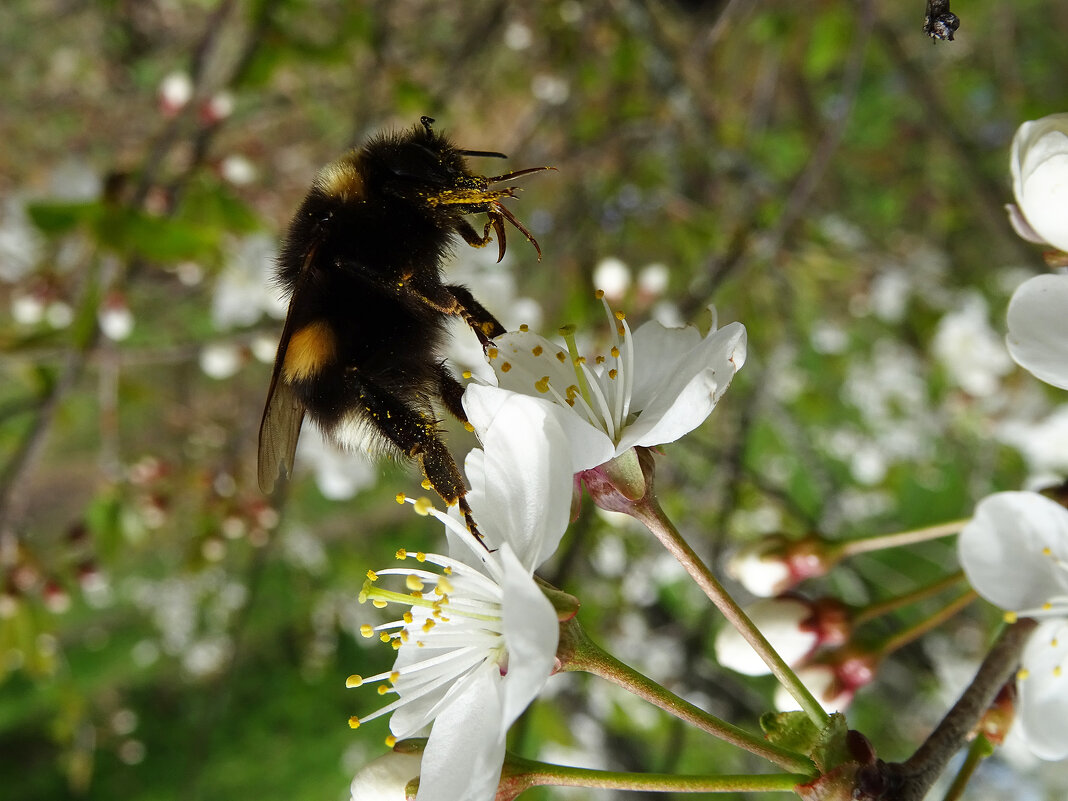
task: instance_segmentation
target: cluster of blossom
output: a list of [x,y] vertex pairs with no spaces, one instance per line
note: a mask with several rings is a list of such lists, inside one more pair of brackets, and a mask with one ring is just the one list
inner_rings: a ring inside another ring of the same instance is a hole
[[[962,531],[958,544],[961,563],[972,585],[984,598],[1004,609],[1007,622],[1028,616],[1041,621],[1027,644],[1017,676],[1019,689],[1018,714],[1020,728],[1031,750],[1042,758],[1054,760],[1068,757],[1068,733],[1061,716],[1068,711],[1068,632],[1068,508],[1036,492],[1000,492],[985,498],[977,505],[973,519]],[[1013,139],[1010,165],[1016,204],[1007,207],[1013,227],[1024,239],[1056,249],[1046,255],[1049,265],[1064,265],[1068,248],[1068,114],[1062,113],[1023,123]],[[1009,303],[1007,346],[1013,359],[1039,379],[1062,389],[1068,389],[1068,277],[1060,271],[1031,278],[1017,288]]]
[[[695,327],[672,329],[651,321],[632,333],[622,313],[614,313],[604,302],[614,337],[607,354],[588,359],[579,354],[570,330],[564,348],[525,329],[500,336],[486,352],[494,372],[488,381],[469,383],[462,402],[482,447],[469,452],[464,467],[471,489],[467,497],[479,526],[482,543],[471,537],[455,508],[441,513],[424,499],[397,498],[446,524],[448,554],[397,552],[404,565],[371,572],[360,596],[380,607],[396,603],[406,608],[395,621],[363,628],[365,636],[377,636],[398,651],[392,670],[373,677],[350,676],[349,687],[382,681],[379,691],[396,699],[370,715],[350,720],[353,726],[390,713],[391,742],[431,730],[420,761],[392,753],[385,765],[376,762],[356,775],[352,785],[353,799],[381,798],[382,781],[396,794],[418,773],[418,798],[492,800],[500,777],[507,731],[558,668],[559,614],[532,573],[554,553],[569,523],[574,493],[585,483],[597,501],[619,476],[614,464],[631,462],[638,451],[674,441],[705,421],[745,360],[746,332],[739,322],[701,334]],[[407,593],[384,588],[389,581],[402,581]]]

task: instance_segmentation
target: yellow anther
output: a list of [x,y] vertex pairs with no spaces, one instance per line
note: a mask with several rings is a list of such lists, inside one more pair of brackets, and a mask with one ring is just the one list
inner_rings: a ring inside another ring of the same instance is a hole
[[1021,681],[1028,679],[1030,675],[1030,671],[1025,668],[1022,668],[1017,671],[1016,678]]
[[619,347],[613,346],[610,352],[613,358],[619,358],[620,356],[620,352],[618,348]]
[[1051,547],[1047,546],[1042,549],[1042,554],[1048,556],[1052,555],[1052,552]]
[[348,721],[348,723],[351,729],[355,729],[359,728],[360,724],[359,718],[356,716],[351,716]]
[[439,590],[443,593],[451,593],[454,591],[454,587],[451,582],[444,575],[438,579],[437,588]]
[[405,494],[401,492],[396,494],[395,499],[398,504],[403,504],[406,502],[406,498]]
[[604,290],[600,289],[595,290],[595,298],[599,300],[603,298],[605,294]]
[[362,624],[360,627],[360,632],[363,637],[368,638],[372,637],[374,632],[373,626],[369,624]]
[[406,624],[410,624],[414,621],[414,617],[411,611],[409,610],[403,613],[402,618]]
[[596,355],[595,360],[596,364],[603,364],[606,360],[606,358],[602,355]]
[[610,369],[608,375],[610,379],[614,380],[616,379],[618,375],[618,371],[617,370],[613,368],[614,369]]
[[382,632],[379,636],[380,641],[384,643],[390,642],[392,638],[390,636],[388,632]]
[[562,351],[556,351],[556,358],[562,363],[566,361],[566,354]]
[[447,566],[443,568],[443,571],[444,575],[448,576],[452,574],[453,571],[451,567]]
[[398,639],[391,640],[391,647],[395,650],[399,650],[402,645],[402,641]]
[[618,336],[623,337],[625,336],[625,329],[622,324],[618,325],[617,326],[617,332]]
[[524,323],[519,326],[519,331],[522,332],[528,332],[529,330],[529,325]]
[[372,604],[375,608],[379,609],[386,608],[388,604],[387,601],[379,599],[373,599]]
[[406,559],[408,554],[406,549],[402,547],[398,549],[395,553],[395,558],[402,561]]
[[423,497],[415,501],[414,508],[417,513],[422,516],[428,516],[429,514],[434,508],[433,504],[429,498]]
[[1053,668],[1053,675],[1056,677],[1060,677],[1062,674],[1062,667],[1059,665]]
[[421,592],[424,588],[424,583],[416,576],[410,575],[405,578],[406,586],[410,591],[417,592]]
[[432,489],[432,485],[429,479],[424,478],[421,482],[421,486],[424,490],[428,490]]
[[1042,610],[1045,611],[1050,611],[1053,607],[1052,603],[1047,601],[1042,606]]
[[543,346],[538,345],[533,347],[531,353],[536,357],[542,355],[543,351]]
[[376,688],[376,692],[380,695],[384,695],[388,693],[390,689],[387,685],[381,685]]
[[1015,612],[1008,611],[1003,614],[1003,619],[1005,623],[1011,624],[1017,622],[1018,617]]
[[366,574],[367,579],[372,582],[377,581],[378,577],[374,571],[369,569]]
[[491,347],[487,349],[486,354],[489,359],[495,359],[498,357],[499,353],[498,349],[495,347]]
[[425,552],[420,551],[417,552],[415,557],[418,562],[423,563],[426,561],[427,556]]
[[501,363],[501,371],[507,373],[511,368],[511,364],[506,361]]
[[395,685],[399,681],[400,675],[399,671],[392,671],[388,677],[390,682]]
[[581,365],[585,364],[587,360],[585,356],[579,356],[572,361],[576,365]]
[[424,622],[422,629],[423,629],[424,633],[429,633],[437,623],[433,619],[429,618]]
[[547,393],[549,389],[549,376],[544,376],[535,383],[535,389],[540,393]]
[[467,380],[471,379],[473,374],[470,370],[464,370],[462,373],[462,377],[466,380]]
[[[408,642],[408,629],[401,629],[400,638],[400,642]],[[395,639],[393,642],[397,642]],[[400,648],[399,644],[397,647]]]
[[359,674],[354,674],[349,676],[346,680],[346,688],[353,688],[361,686],[363,682],[363,678]]
[[614,314],[615,318],[619,321],[623,321],[625,319],[625,315],[624,312],[620,311],[616,311]]
[[386,737],[384,742],[387,747],[391,749],[396,745],[397,740],[395,736],[390,735]]
[[464,429],[471,433],[475,431],[474,427],[470,422],[466,421],[463,423]]

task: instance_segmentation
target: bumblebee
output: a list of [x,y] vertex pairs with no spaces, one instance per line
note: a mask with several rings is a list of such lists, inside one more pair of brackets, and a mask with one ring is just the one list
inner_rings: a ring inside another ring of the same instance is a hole
[[[441,437],[435,402],[466,424],[461,401],[463,387],[446,367],[440,352],[448,317],[463,318],[484,346],[506,329],[462,286],[443,283],[442,262],[457,235],[470,245],[481,248],[497,238],[500,262],[506,250],[505,221],[516,227],[542,256],[537,241],[501,202],[514,196],[516,187],[500,185],[517,177],[550,168],[538,167],[487,177],[472,173],[465,157],[505,157],[501,153],[460,149],[432,128],[433,119],[424,116],[413,129],[381,135],[322,169],[291,222],[280,252],[276,278],[290,300],[259,431],[258,480],[262,492],[271,493],[281,472],[290,475],[303,419],[307,414],[331,440],[343,447],[365,449],[373,455],[392,455],[417,462],[430,486],[450,505],[458,503],[469,528],[477,534],[460,472]],[[488,217],[480,235],[464,217],[483,213]]]

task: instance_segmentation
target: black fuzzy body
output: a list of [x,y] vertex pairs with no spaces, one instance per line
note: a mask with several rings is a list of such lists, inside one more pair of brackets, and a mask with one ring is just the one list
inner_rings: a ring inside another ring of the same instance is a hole
[[[277,279],[290,300],[260,431],[259,482],[264,492],[271,492],[280,471],[290,472],[303,418],[307,414],[330,439],[343,446],[416,459],[431,486],[450,504],[458,501],[474,531],[460,473],[440,437],[435,402],[466,422],[460,399],[464,389],[444,366],[441,351],[448,316],[464,318],[485,346],[505,329],[463,286],[444,284],[441,265],[457,234],[474,247],[488,244],[491,224],[498,235],[503,256],[504,219],[517,226],[537,248],[532,236],[500,204],[514,189],[492,190],[488,186],[518,173],[489,179],[470,173],[463,152],[432,130],[426,117],[420,127],[380,137],[323,169],[291,222],[279,258]],[[466,222],[465,215],[482,212],[490,218],[481,236]]]

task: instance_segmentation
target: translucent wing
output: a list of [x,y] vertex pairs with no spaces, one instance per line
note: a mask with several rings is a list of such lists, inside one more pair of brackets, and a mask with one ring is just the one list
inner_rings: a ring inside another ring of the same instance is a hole
[[302,267],[290,304],[277,352],[271,381],[259,432],[258,455],[258,483],[262,493],[271,494],[281,471],[288,477],[292,475],[295,452],[306,408],[283,374],[283,368],[290,340],[294,331],[294,309],[305,300],[301,294],[307,291],[309,269],[312,265],[319,245],[316,241],[305,255]]

